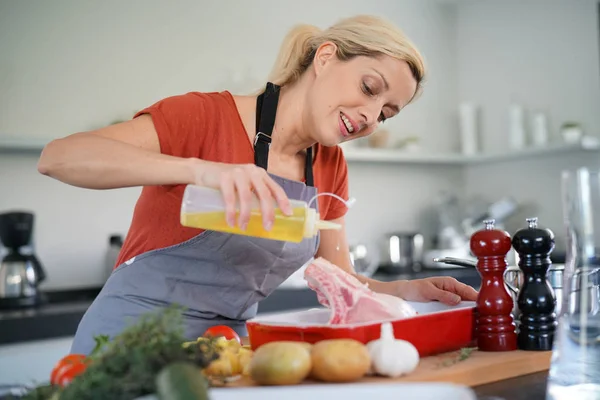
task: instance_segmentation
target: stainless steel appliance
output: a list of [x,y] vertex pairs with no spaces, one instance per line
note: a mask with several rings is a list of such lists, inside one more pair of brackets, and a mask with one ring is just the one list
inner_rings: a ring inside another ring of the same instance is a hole
[[5,254],[0,263],[0,309],[27,307],[38,305],[42,299],[38,286],[47,276],[40,262],[34,253],[32,241],[34,225],[34,214],[29,212],[7,212],[0,214],[0,240],[4,248]]
[[118,257],[123,245],[123,237],[119,234],[114,234],[109,236],[108,247],[105,258],[105,278],[108,279],[112,273],[115,268]]
[[367,277],[371,277],[374,274],[378,267],[378,261],[377,257],[372,254],[368,251],[368,247],[364,244],[354,244],[349,247],[350,254],[350,258],[353,266],[356,273],[363,275]]
[[412,232],[396,232],[385,235],[381,244],[381,257],[379,271],[391,273],[396,273],[410,271],[420,271],[423,257],[424,239],[422,233]]

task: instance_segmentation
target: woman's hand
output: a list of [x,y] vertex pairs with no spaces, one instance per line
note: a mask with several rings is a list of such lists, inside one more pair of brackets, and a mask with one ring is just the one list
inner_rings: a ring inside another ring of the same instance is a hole
[[238,225],[242,230],[246,229],[250,216],[252,201],[254,193],[260,202],[263,224],[266,230],[270,230],[274,221],[275,208],[277,204],[285,215],[292,215],[292,210],[290,202],[283,188],[269,176],[265,170],[252,164],[228,164],[198,160],[194,167],[194,184],[219,189],[222,193],[226,206],[226,215],[227,223],[231,226],[235,226],[236,205],[239,205]]
[[461,300],[468,301],[476,301],[478,293],[475,289],[468,285],[462,283],[451,277],[432,277],[430,278],[392,282],[394,294],[408,301],[422,302],[433,301],[439,301],[448,305],[457,305]]

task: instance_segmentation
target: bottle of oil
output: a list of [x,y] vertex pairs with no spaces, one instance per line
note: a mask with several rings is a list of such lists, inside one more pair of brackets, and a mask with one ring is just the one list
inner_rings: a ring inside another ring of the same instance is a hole
[[[224,200],[220,191],[210,188],[188,184],[184,192],[180,214],[180,221],[183,226],[202,229],[291,242],[300,242],[305,238],[314,237],[321,229],[340,229],[341,225],[320,219],[320,215],[307,202],[290,199],[293,213],[289,216],[284,214],[277,206],[275,209],[275,215],[271,230],[266,230],[263,225],[262,215],[258,198],[254,197],[249,220],[246,229],[242,230],[238,225],[230,226],[226,221]],[[239,211],[237,210],[235,217],[237,222]]]

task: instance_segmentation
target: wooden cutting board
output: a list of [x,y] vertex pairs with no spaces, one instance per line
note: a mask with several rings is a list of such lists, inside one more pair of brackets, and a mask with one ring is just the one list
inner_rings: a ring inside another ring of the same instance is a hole
[[[550,364],[551,352],[516,351],[506,352],[483,352],[474,350],[467,359],[458,362],[459,352],[448,353],[437,356],[433,356],[422,359],[416,371],[407,376],[402,377],[392,380],[396,382],[442,382],[466,385],[471,387],[538,372],[549,370]],[[365,381],[382,381],[386,378],[366,378]]]
[[[391,383],[410,382],[441,382],[465,385],[471,387],[538,372],[549,370],[550,365],[551,351],[539,352],[532,351],[484,352],[473,350],[466,359],[460,360],[460,352],[452,352],[423,358],[414,372],[409,375],[395,379],[379,377],[366,377],[359,382],[364,383],[375,382],[380,383],[387,382]],[[245,377],[227,384],[228,387],[241,387],[256,386],[250,379]],[[306,380],[305,384],[320,384],[320,382]]]

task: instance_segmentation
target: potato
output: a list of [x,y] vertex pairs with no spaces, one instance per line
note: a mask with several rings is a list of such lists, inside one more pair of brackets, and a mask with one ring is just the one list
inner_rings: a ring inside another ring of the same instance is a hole
[[307,377],[311,370],[311,359],[310,352],[305,344],[291,341],[279,341],[265,344],[255,351],[249,366],[250,377],[257,383],[261,385],[291,385],[300,383]]
[[311,377],[315,379],[327,382],[346,382],[355,381],[366,375],[370,369],[371,361],[368,351],[365,345],[353,339],[333,339],[321,341],[313,345],[311,354],[312,366]]
[[298,343],[306,348],[309,352],[312,351],[312,347],[313,345],[309,343],[305,342],[298,342]]

